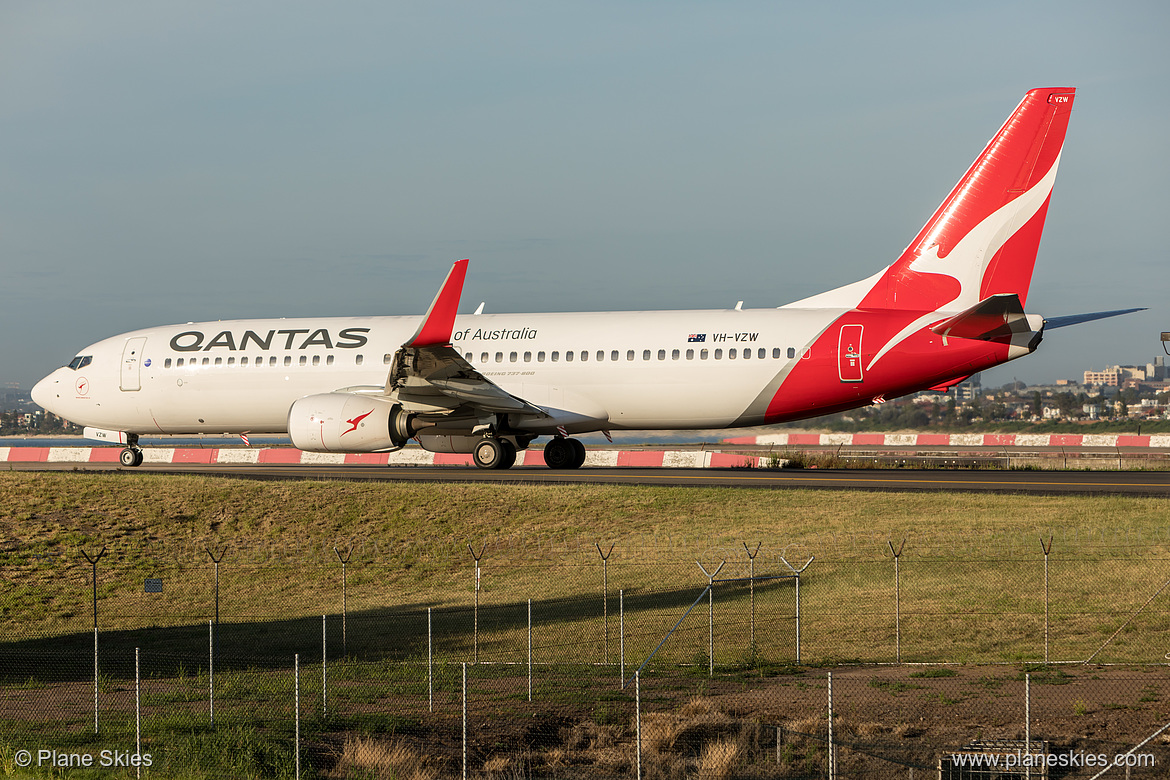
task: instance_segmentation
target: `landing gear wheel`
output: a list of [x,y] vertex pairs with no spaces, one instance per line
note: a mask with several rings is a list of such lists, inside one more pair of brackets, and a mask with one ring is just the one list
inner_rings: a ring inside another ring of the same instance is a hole
[[476,466],[483,469],[505,469],[511,467],[516,461],[516,449],[509,441],[495,438],[486,438],[475,445],[472,455]]
[[573,469],[578,469],[584,464],[586,457],[586,448],[579,440],[573,439],[567,439],[568,443],[571,445],[573,452],[573,458],[571,464],[567,467]]
[[545,445],[544,452],[545,464],[552,469],[577,469],[584,463],[586,454],[585,446],[577,440],[556,436]]
[[120,461],[123,466],[128,467],[136,467],[141,465],[143,461],[143,454],[140,449],[127,447],[120,452]]

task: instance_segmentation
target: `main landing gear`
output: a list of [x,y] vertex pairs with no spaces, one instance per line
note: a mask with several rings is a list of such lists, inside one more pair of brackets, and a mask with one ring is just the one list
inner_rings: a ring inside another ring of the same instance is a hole
[[128,467],[137,467],[141,465],[144,458],[142,450],[138,445],[138,434],[128,434],[127,439],[127,447],[120,452],[120,461],[123,466]]
[[[489,437],[483,439],[476,444],[472,452],[474,464],[483,469],[507,469],[514,465],[517,457],[517,450],[510,440],[501,438]],[[578,469],[585,463],[586,449],[579,440],[557,436],[550,440],[544,448],[544,457],[547,466],[552,469]]]
[[472,452],[475,465],[482,469],[506,469],[514,465],[517,455],[516,447],[507,439],[493,438],[485,438],[475,445]]
[[547,466],[552,469],[578,469],[584,464],[586,457],[586,451],[584,445],[579,440],[557,436],[552,439],[544,446],[544,458]]

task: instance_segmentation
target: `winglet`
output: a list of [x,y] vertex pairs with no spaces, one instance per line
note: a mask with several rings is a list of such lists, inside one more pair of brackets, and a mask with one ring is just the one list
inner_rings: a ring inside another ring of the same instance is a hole
[[407,347],[445,346],[450,344],[457,310],[460,300],[469,260],[464,259],[454,263],[441,288],[433,301],[417,331],[403,346]]

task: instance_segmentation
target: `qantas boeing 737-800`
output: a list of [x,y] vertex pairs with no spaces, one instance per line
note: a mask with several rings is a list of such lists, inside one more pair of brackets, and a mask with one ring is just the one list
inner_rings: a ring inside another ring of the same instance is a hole
[[1049,319],[1025,312],[1027,294],[1074,97],[1072,87],[1031,90],[899,258],[871,278],[773,309],[457,315],[468,260],[455,263],[425,316],[220,321],[149,328],[98,341],[33,387],[32,396],[41,407],[85,427],[85,437],[124,444],[122,464],[141,464],[141,434],[287,433],[298,449],[321,452],[387,452],[414,440],[430,451],[470,453],[481,468],[508,468],[535,439],[549,435],[543,458],[551,468],[578,468],[586,451],[570,434],[610,430],[701,429],[764,425],[828,414],[927,389],[946,390],[974,373],[1030,353],[1048,329],[1122,312]]

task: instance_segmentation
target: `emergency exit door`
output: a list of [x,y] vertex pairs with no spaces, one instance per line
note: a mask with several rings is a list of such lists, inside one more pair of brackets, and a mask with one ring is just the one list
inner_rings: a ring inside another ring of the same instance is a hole
[[863,326],[859,324],[848,324],[841,327],[839,337],[838,353],[839,365],[839,376],[841,382],[863,382],[863,373],[861,349]]
[[137,391],[141,389],[140,378],[141,355],[146,339],[145,337],[136,337],[127,340],[123,354],[121,368],[120,385],[121,391]]

